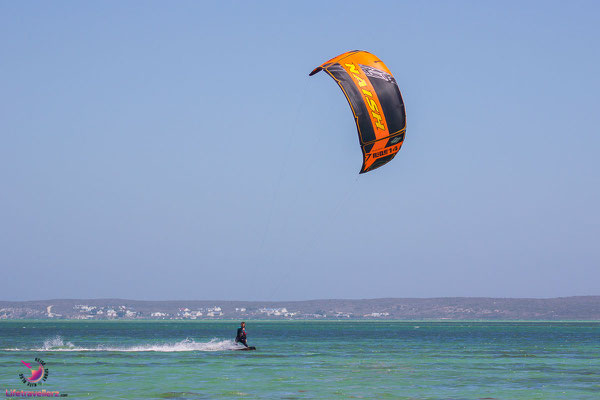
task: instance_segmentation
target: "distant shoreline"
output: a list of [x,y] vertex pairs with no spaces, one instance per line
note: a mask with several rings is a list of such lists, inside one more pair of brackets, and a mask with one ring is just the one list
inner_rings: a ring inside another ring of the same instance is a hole
[[184,300],[158,301],[115,299],[58,299],[27,301],[0,301],[0,320],[14,319],[57,320],[237,320],[243,319],[256,320],[332,320],[445,321],[600,321],[600,296],[573,296],[544,299],[464,297],[432,298],[411,298],[345,299],[290,301],[254,301]]

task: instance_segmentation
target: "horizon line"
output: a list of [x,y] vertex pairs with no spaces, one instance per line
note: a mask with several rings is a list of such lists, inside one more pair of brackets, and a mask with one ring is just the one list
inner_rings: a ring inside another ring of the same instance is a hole
[[387,297],[365,298],[328,298],[297,300],[234,300],[196,299],[169,299],[153,300],[143,299],[143,300],[112,297],[88,298],[59,298],[43,299],[21,300],[0,300],[0,302],[38,302],[86,300],[87,301],[105,301],[109,300],[114,301],[152,302],[229,302],[266,303],[292,303],[318,301],[359,301],[382,300],[422,300],[445,299],[483,299],[506,300],[547,300],[560,299],[579,298],[600,297],[600,295],[573,295],[571,296],[543,297],[497,297],[475,296],[450,296],[428,297]]

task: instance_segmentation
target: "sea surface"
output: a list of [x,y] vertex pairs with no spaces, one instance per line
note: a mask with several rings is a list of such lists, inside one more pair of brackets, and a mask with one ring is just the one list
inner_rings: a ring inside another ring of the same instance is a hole
[[[232,340],[239,325],[237,321],[13,321],[0,321],[0,388],[4,397],[7,389],[58,391],[69,399],[440,399],[600,399],[600,322],[445,322],[401,321],[247,321],[248,343],[257,347],[257,351],[235,351],[236,345]],[[31,375],[21,360],[36,366],[35,357],[44,360],[49,375],[43,385],[30,388],[20,380],[19,374]]]

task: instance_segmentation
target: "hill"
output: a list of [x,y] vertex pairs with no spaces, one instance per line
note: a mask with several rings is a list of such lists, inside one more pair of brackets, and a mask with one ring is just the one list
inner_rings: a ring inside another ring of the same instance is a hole
[[576,296],[569,297],[542,299],[516,298],[389,298],[352,300],[348,299],[267,302],[259,301],[144,301],[120,299],[60,299],[16,302],[0,301],[0,319],[192,319],[399,319],[506,320],[600,320],[600,296]]

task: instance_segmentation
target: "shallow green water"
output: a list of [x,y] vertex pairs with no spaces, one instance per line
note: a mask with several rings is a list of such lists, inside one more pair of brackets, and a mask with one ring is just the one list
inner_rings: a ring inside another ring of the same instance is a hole
[[0,321],[0,389],[29,389],[18,378],[19,373],[30,374],[21,361],[32,363],[36,356],[44,360],[49,371],[47,382],[33,390],[57,390],[73,399],[344,399],[352,398],[386,399],[600,399],[600,322],[439,322],[277,321],[247,322],[248,340],[259,349],[253,352],[233,351],[234,345],[231,339],[238,325],[229,321],[132,321]]

